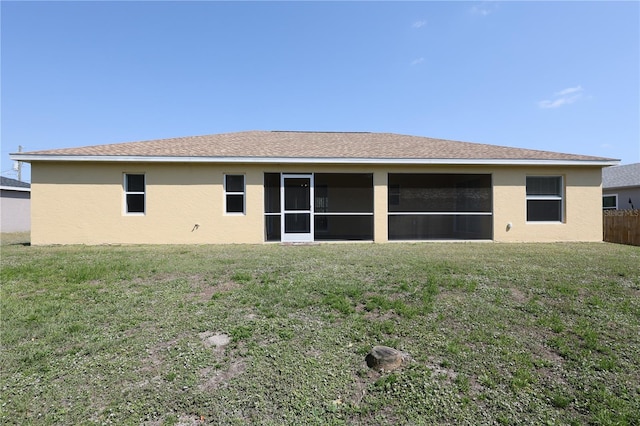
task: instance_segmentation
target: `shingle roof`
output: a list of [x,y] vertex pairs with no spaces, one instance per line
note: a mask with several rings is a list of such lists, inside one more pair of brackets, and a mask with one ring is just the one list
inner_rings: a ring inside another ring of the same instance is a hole
[[[168,157],[249,158],[330,159],[439,159],[468,160],[490,159],[515,160],[616,161],[608,158],[550,152],[535,150],[386,133],[266,131],[248,131],[243,132],[184,137],[166,139],[29,152],[24,154],[27,160],[35,155],[40,160],[46,160],[46,156],[66,156],[101,157],[105,156]],[[12,154],[17,158],[19,154]]]
[[4,187],[25,188],[30,188],[31,185],[28,183],[13,179],[5,177],[0,177],[0,186]]
[[631,164],[611,167],[604,168],[602,173],[603,179],[603,188],[616,188],[640,186],[640,163]]

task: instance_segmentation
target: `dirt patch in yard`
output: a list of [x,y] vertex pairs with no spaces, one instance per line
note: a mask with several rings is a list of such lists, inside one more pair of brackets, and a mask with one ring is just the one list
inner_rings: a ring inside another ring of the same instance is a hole
[[556,365],[560,365],[564,364],[564,358],[558,353],[552,349],[542,344],[537,346],[537,354],[546,360]]
[[226,281],[213,286],[205,285],[204,288],[200,292],[193,295],[196,298],[202,301],[209,301],[217,294],[230,292],[240,288],[240,284],[232,281]]
[[458,377],[458,373],[452,369],[441,366],[441,362],[433,357],[429,357],[429,362],[424,365],[431,371],[433,376],[442,378],[449,383],[454,381]]
[[347,402],[349,402],[355,406],[359,406],[362,402],[366,395],[369,384],[374,382],[380,377],[380,373],[376,372],[372,370],[369,370],[366,377],[361,377],[357,374],[354,379],[355,386],[352,395],[348,398]]
[[[207,367],[199,371],[202,383],[198,386],[200,390],[206,391],[210,391],[225,385],[233,378],[243,373],[246,369],[246,363],[244,359],[240,358],[231,361],[226,369],[218,369],[213,366]],[[206,331],[198,334],[205,347],[212,349],[217,356],[222,356],[226,347],[231,341],[230,336],[222,333],[215,333],[210,331]]]
[[521,290],[517,288],[516,288],[511,287],[510,290],[511,295],[514,301],[518,303],[525,303],[529,300],[525,293]]
[[370,320],[382,321],[389,320],[399,319],[401,317],[392,309],[385,311],[380,311],[379,309],[375,309],[370,311],[366,310],[363,305],[358,305],[356,308],[356,312],[361,313],[365,319]]
[[224,352],[224,348],[230,343],[231,339],[227,334],[221,333],[215,333],[211,331],[206,331],[198,334],[199,337],[205,346],[205,347],[213,349],[214,353],[218,354],[222,354]]
[[173,339],[168,341],[160,342],[153,346],[147,349],[147,357],[142,360],[142,365],[140,371],[144,372],[155,371],[160,369],[164,361],[163,353],[169,348],[176,345],[180,338],[180,337]]
[[246,368],[246,363],[244,359],[240,359],[231,362],[225,370],[217,370],[212,367],[208,367],[200,370],[199,374],[203,382],[198,387],[199,389],[205,391],[210,391],[226,385],[234,378],[245,372]]

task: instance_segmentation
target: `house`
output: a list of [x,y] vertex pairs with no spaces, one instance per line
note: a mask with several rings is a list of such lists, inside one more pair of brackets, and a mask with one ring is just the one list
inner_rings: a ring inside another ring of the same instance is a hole
[[602,172],[603,176],[603,209],[619,210],[640,209],[640,163],[631,164],[604,168]]
[[4,233],[23,232],[28,232],[30,229],[30,184],[13,179],[4,177],[0,177],[0,232]]
[[601,169],[618,161],[605,158],[384,133],[265,131],[241,132],[11,154],[12,159],[32,163],[32,244],[131,244],[160,243],[181,244],[352,241],[490,240],[500,242],[602,241]]

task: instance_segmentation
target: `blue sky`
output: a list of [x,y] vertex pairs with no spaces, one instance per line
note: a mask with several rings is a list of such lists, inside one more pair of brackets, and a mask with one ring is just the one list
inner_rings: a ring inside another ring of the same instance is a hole
[[624,164],[640,161],[640,2],[634,2],[166,2],[1,2],[2,176],[16,177],[7,154],[21,145],[25,151],[249,130],[296,130],[388,132],[617,158]]

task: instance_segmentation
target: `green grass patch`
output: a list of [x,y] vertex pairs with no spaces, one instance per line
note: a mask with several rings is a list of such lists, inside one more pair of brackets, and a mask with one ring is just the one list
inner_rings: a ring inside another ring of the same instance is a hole
[[[3,236],[1,250],[1,321],[0,418],[3,424],[330,424],[607,424],[632,425],[640,423],[640,248],[609,244],[377,244],[218,246],[29,247],[22,236]],[[413,359],[405,368],[383,375],[369,370],[363,360],[367,352],[378,343],[409,352]]]

